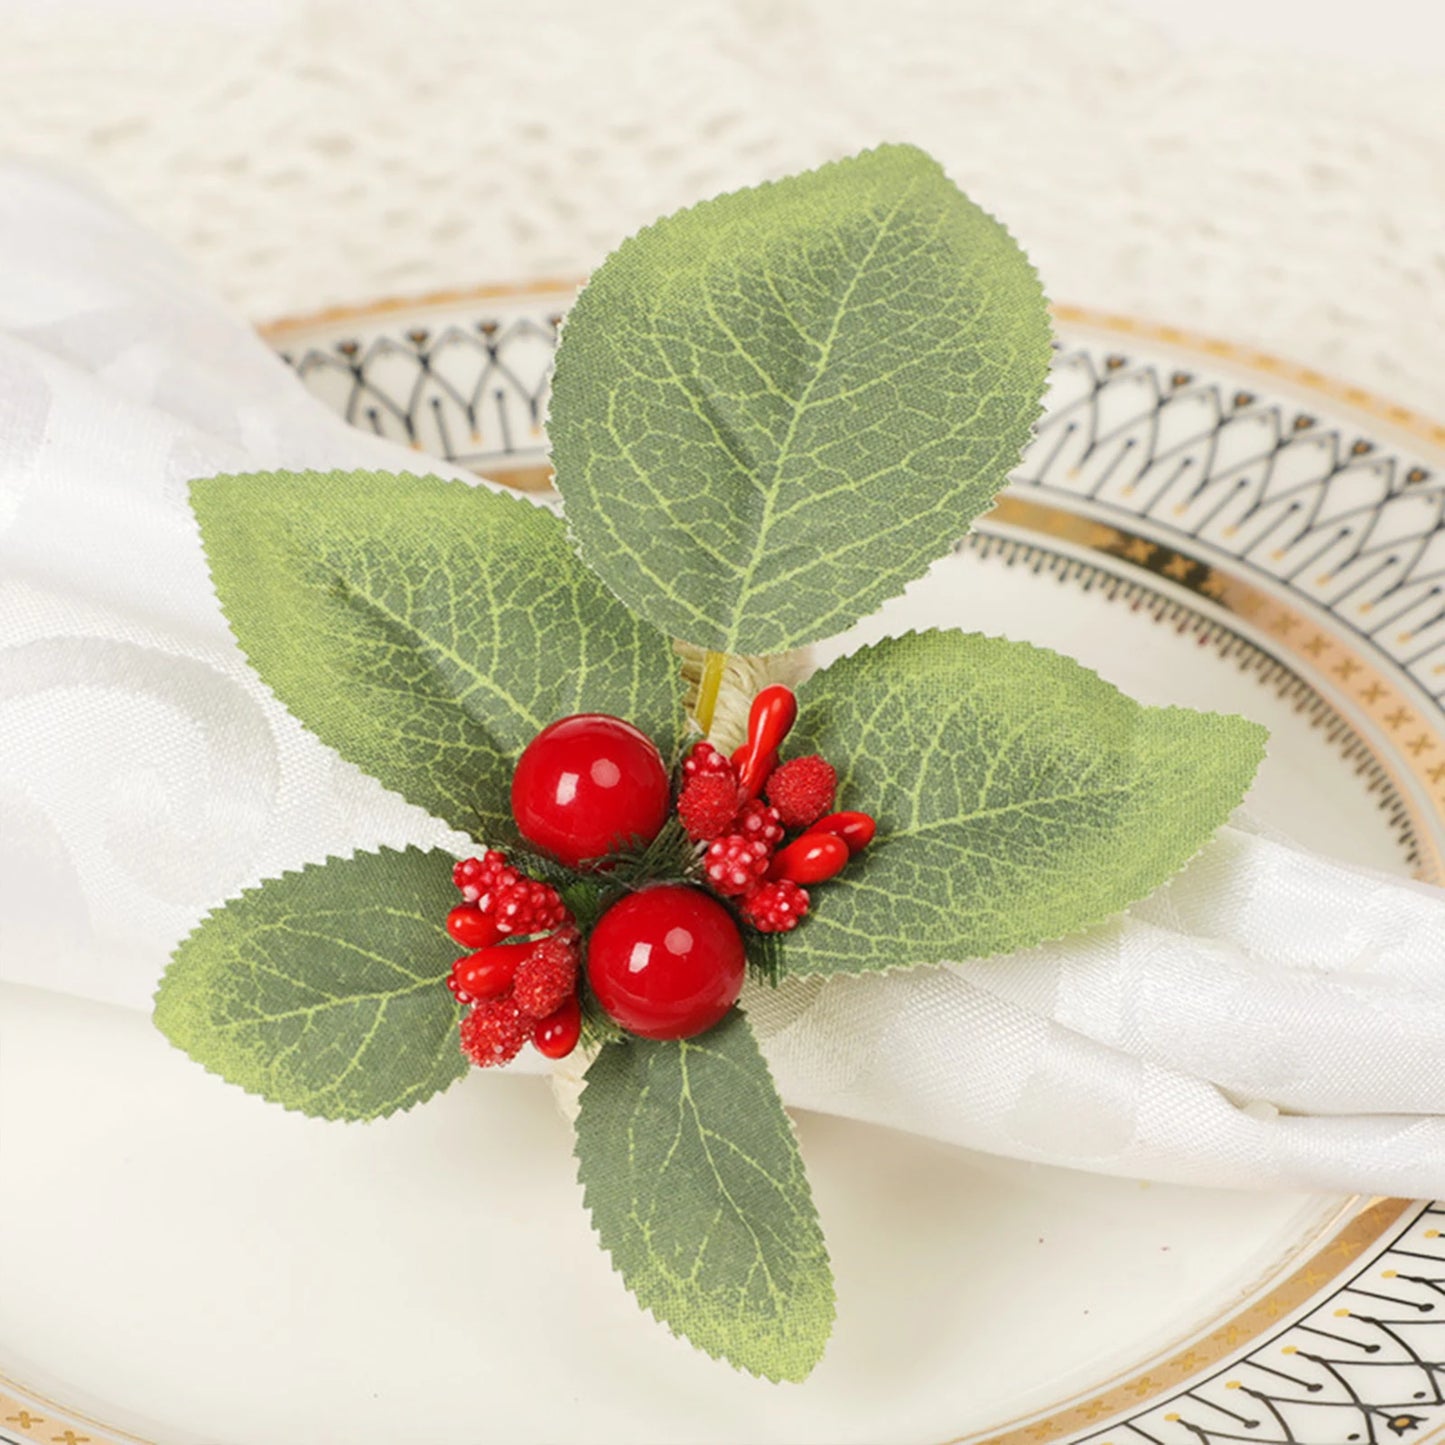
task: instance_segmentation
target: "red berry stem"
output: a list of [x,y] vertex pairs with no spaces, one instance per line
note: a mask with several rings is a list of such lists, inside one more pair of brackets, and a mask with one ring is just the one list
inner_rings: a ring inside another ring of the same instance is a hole
[[[506,1065],[530,1039],[549,1058],[562,1058],[575,1047],[581,1032],[581,1012],[578,994],[581,938],[572,913],[555,888],[510,865],[505,855],[493,849],[483,857],[458,860],[452,879],[467,901],[450,911],[445,924],[450,935],[473,952],[457,960],[445,983],[459,1003],[471,1006],[458,1025],[462,1052],[479,1068]],[[528,935],[543,935],[530,941],[520,941]]]
[[449,987],[459,1002],[472,1002],[500,997],[510,990],[519,967],[538,945],[534,944],[512,945],[498,944],[457,960],[447,981]]
[[808,912],[810,900],[806,890],[790,880],[783,879],[764,883],[742,900],[741,909],[744,918],[758,931],[766,933],[790,932]]
[[452,909],[447,916],[446,927],[451,937],[463,947],[469,949],[480,949],[496,943],[502,936],[502,931],[493,915],[472,904],[462,904]]
[[575,992],[556,1011],[537,1023],[532,1036],[533,1045],[547,1058],[556,1060],[568,1056],[576,1047],[581,1035],[582,1019],[580,1002]]
[[478,1002],[461,1021],[459,1033],[462,1050],[477,1067],[502,1066],[514,1059],[528,1039],[530,1023],[508,995]]
[[770,773],[765,784],[768,802],[777,808],[784,824],[789,828],[805,828],[830,810],[833,803],[836,786],[836,770],[824,759],[816,754],[791,759]]
[[819,833],[802,836],[775,856],[767,872],[769,880],[785,879],[798,884],[814,884],[832,878],[845,867],[851,856],[847,843],[835,834]]
[[797,700],[791,689],[781,685],[771,685],[757,694],[750,707],[748,739],[733,755],[732,760],[736,768],[745,801],[758,797],[769,774],[777,764],[778,751],[796,720],[798,709]]
[[840,811],[821,817],[806,829],[803,836],[826,833],[840,837],[847,845],[851,854],[855,856],[872,841],[876,833],[876,822],[869,814],[857,811]]
[[708,883],[715,892],[728,896],[745,894],[767,875],[769,867],[769,847],[762,839],[751,839],[741,834],[730,834],[712,841],[704,855],[703,872]]
[[535,1019],[548,1018],[576,993],[580,958],[579,938],[573,930],[564,930],[534,944],[515,973],[512,996],[524,1013]]
[[730,768],[727,773],[702,772],[687,778],[681,791],[677,807],[678,816],[689,838],[695,841],[711,840],[725,833],[737,813],[741,799],[737,781]]

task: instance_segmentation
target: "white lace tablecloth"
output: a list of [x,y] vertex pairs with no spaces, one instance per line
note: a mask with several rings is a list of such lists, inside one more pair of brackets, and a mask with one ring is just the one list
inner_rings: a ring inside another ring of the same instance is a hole
[[1152,0],[722,0],[706,7],[663,0],[412,0],[404,6],[315,0],[0,0],[0,148],[80,170],[193,259],[209,281],[257,320],[332,304],[542,274],[578,274],[639,223],[706,194],[819,162],[885,138],[921,143],[1024,240],[1056,297],[1188,326],[1289,355],[1437,416],[1445,410],[1445,28],[1429,0],[1341,6],[1288,0],[1223,0],[1203,8]]

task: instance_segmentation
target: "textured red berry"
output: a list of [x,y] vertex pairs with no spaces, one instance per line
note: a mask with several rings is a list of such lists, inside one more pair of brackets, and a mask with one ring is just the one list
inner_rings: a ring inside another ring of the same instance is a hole
[[766,793],[769,802],[776,807],[785,826],[790,829],[804,828],[823,816],[831,808],[836,788],[836,770],[820,756],[811,755],[793,759],[779,766],[767,780]]
[[494,945],[457,960],[447,980],[448,987],[459,1002],[467,1003],[501,996],[510,989],[518,968],[534,945]]
[[502,935],[493,917],[473,904],[462,904],[452,909],[447,916],[446,929],[453,939],[467,949],[477,949],[486,947],[497,942]]
[[516,1057],[532,1031],[534,1022],[523,1015],[509,996],[477,1003],[461,1021],[459,1030],[462,1050],[472,1063],[480,1067],[504,1065]]
[[760,932],[784,932],[792,930],[808,912],[809,896],[805,889],[788,880],[779,880],[763,884],[743,900],[741,906],[744,917]]
[[550,932],[570,921],[570,916],[556,889],[551,886],[523,876],[496,893],[492,912],[499,934],[506,936],[525,936]]
[[504,853],[489,849],[482,858],[471,858],[459,860],[454,867],[453,880],[467,902],[476,903],[485,895],[517,877],[516,871],[508,867]]
[[701,740],[693,745],[683,761],[683,771],[686,778],[691,778],[702,774],[715,773],[736,779],[736,772],[730,760],[710,743],[705,740]]
[[825,815],[807,828],[804,836],[819,833],[830,833],[843,839],[852,854],[856,856],[872,841],[876,833],[876,822],[869,814],[856,811],[844,811]]
[[513,998],[522,1012],[535,1019],[542,1019],[554,1013],[576,990],[579,962],[579,950],[576,944],[561,935],[553,935],[534,944],[516,971],[513,987]]
[[571,1053],[576,1046],[581,1033],[581,1011],[579,1001],[575,993],[567,998],[557,1010],[536,1024],[532,1037],[533,1044],[544,1056],[553,1059],[560,1059]]
[[512,812],[523,837],[572,868],[637,842],[650,842],[661,828],[670,809],[671,791],[667,772],[657,748],[645,734],[624,720],[601,714],[581,714],[559,720],[541,731],[524,750],[514,775],[511,793]]
[[732,830],[750,840],[764,842],[771,853],[784,836],[784,830],[778,810],[756,799],[743,807],[733,825]]
[[771,851],[765,842],[732,833],[712,842],[704,854],[703,873],[709,885],[718,893],[729,896],[743,894],[756,885],[767,873]]
[[718,1023],[736,1001],[745,977],[745,954],[739,929],[726,908],[704,892],[684,885],[661,884],[628,895],[604,912],[590,935],[587,957],[588,980],[602,1009],[627,1031],[653,1040],[693,1037]]
[[726,832],[737,812],[740,799],[738,785],[732,775],[715,772],[702,772],[690,777],[684,785],[678,804],[678,815],[689,837],[696,841],[715,838]]
[[768,870],[768,879],[784,879],[801,884],[813,884],[832,878],[845,867],[851,856],[847,843],[836,835],[825,833],[803,835],[776,854]]

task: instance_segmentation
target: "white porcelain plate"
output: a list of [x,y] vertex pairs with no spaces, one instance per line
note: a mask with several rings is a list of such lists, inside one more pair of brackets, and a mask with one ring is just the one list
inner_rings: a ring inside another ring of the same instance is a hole
[[[840,1321],[824,1362],[805,1386],[775,1387],[735,1374],[669,1337],[636,1309],[593,1244],[573,1177],[568,1132],[539,1079],[474,1076],[422,1111],[364,1128],[331,1127],[272,1109],[194,1068],[135,1015],[10,989],[0,1080],[0,1440],[65,1445],[126,1439],[242,1445],[416,1441],[687,1445],[1089,1441],[1096,1445],[1340,1445],[1426,1439],[1445,1426],[1445,1206],[1161,1187],[1003,1161],[827,1118],[802,1116],[801,1137],[838,1276]],[[1076,655],[1140,697],[1241,711],[1272,728],[1271,756],[1250,805],[1259,816],[1341,857],[1445,879],[1445,429],[1277,361],[1158,327],[1061,308],[1055,386],[1036,442],[999,509],[891,613],[894,624],[992,625]],[[311,389],[358,424],[526,487],[546,485],[540,422],[558,321],[573,288],[538,283],[281,323],[269,332]]]

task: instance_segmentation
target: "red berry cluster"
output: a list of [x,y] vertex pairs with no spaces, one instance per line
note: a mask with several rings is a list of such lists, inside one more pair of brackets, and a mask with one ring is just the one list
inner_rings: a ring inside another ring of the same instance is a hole
[[452,876],[465,901],[450,911],[445,926],[454,940],[473,951],[457,960],[446,984],[458,1001],[472,1006],[460,1025],[461,1048],[474,1064],[482,1067],[509,1063],[529,1040],[548,1058],[559,1059],[572,1052],[580,1037],[581,1017],[578,987],[581,940],[573,919],[557,891],[510,866],[502,853],[492,850],[480,858],[459,860]]
[[[683,762],[683,783],[676,811],[691,839],[707,845],[702,857],[703,879],[715,893],[735,899],[744,919],[760,932],[791,931],[809,911],[810,898],[804,884],[818,884],[836,875],[874,836],[875,824],[866,813],[830,813],[836,789],[836,771],[823,757],[811,754],[780,763],[779,750],[797,716],[797,701],[788,687],[772,686],[759,693],[751,706],[748,739],[729,759],[706,741],[695,744]],[[799,836],[782,847],[787,831]]]
[[[588,939],[586,974],[591,999],[615,1022],[633,1034],[652,1039],[684,1039],[711,1028],[734,1006],[745,977],[746,954],[735,914],[761,933],[791,931],[810,910],[808,887],[834,877],[875,835],[874,820],[862,812],[831,812],[837,781],[833,767],[816,754],[781,761],[780,749],[798,714],[792,691],[774,685],[753,699],[747,741],[729,757],[699,741],[686,756],[677,811],[685,832],[698,845],[699,882],[731,904],[732,911],[690,882],[662,877],[638,886],[605,905]],[[582,938],[557,889],[521,872],[496,850],[457,862],[452,877],[464,900],[448,914],[447,932],[470,952],[456,962],[446,984],[468,1011],[460,1026],[462,1050],[478,1066],[506,1064],[530,1041],[548,1058],[564,1058],[579,1043]],[[607,873],[619,851],[647,846],[661,830],[671,804],[667,771],[653,742],[630,723],[598,713],[562,718],[541,731],[523,752],[512,784],[512,814],[526,843],[582,872]]]

